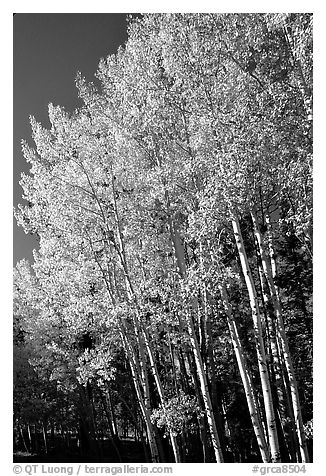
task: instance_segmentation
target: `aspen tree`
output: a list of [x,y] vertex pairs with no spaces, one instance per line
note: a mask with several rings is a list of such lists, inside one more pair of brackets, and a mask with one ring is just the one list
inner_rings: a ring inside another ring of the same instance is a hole
[[275,412],[271,391],[270,379],[269,378],[264,343],[262,334],[261,321],[259,306],[256,290],[245,249],[239,222],[238,218],[233,213],[232,218],[232,225],[235,239],[246,284],[249,296],[256,341],[256,347],[259,370],[262,388],[267,424],[268,438],[271,454],[271,462],[280,462],[280,455],[277,431],[276,427]]

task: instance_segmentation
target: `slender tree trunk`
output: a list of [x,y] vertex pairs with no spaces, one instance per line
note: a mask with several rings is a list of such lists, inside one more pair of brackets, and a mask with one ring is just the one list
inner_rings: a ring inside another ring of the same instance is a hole
[[[143,418],[145,422],[148,440],[149,445],[153,462],[160,462],[160,457],[155,436],[155,432],[150,419],[151,411],[146,364],[143,349],[143,343],[141,342],[139,330],[134,321],[134,330],[139,346],[139,360],[132,345],[129,341],[124,323],[120,319],[120,334],[129,363],[132,375],[133,382]],[[124,271],[125,282],[130,294],[133,292],[124,260],[124,251],[116,202],[113,188],[115,216],[119,238],[119,243],[120,251],[115,245],[114,247],[118,253],[120,263]],[[96,260],[99,267],[102,273],[112,304],[115,305],[116,301],[111,283],[109,283],[100,263]],[[118,292],[115,269],[114,268],[113,274],[116,291]]]
[[[187,372],[182,354],[181,353],[183,364],[181,368],[183,375],[189,373],[193,384],[198,402],[200,405],[201,409],[205,409],[197,371],[196,366],[195,359],[193,353],[189,351],[185,356],[188,363],[189,372]],[[202,445],[203,457],[203,462],[209,462],[209,444],[208,439],[209,431],[207,422],[205,418],[205,415],[202,411],[198,416],[199,434]],[[186,390],[189,392],[189,389]]]
[[267,442],[266,443],[265,433],[262,420],[261,421],[259,406],[256,397],[251,375],[249,371],[245,355],[239,335],[238,327],[233,315],[232,308],[229,301],[227,291],[224,284],[220,283],[219,288],[222,300],[226,313],[228,325],[240,374],[244,388],[248,407],[251,418],[259,449],[264,463],[270,461],[270,453]]
[[45,426],[44,421],[42,421],[42,431],[44,443],[45,451],[46,455],[48,452],[48,446],[46,430],[46,424]]
[[[160,462],[159,452],[154,434],[153,426],[151,422],[150,417],[151,411],[147,391],[144,398],[141,391],[141,386],[139,382],[136,361],[134,357],[134,353],[132,347],[121,329],[121,335],[128,358],[130,366],[135,389],[138,401],[140,406],[141,412],[145,422],[146,426],[148,441],[150,448],[153,462],[157,463]],[[143,385],[147,386],[147,383],[143,382]]]
[[105,398],[102,392],[100,390],[100,398],[103,408],[105,414],[107,419],[109,430],[110,439],[113,447],[118,457],[119,462],[122,462],[121,455],[115,441],[115,436],[111,419],[111,416],[106,403]]
[[53,422],[51,422],[51,434],[50,432],[51,438],[51,443],[54,448],[55,444],[55,427]]
[[26,441],[24,436],[22,427],[20,426],[19,428],[23,444],[26,451],[28,453],[30,452],[27,446]]
[[229,301],[226,288],[222,283],[219,287],[227,318],[228,325],[234,350],[246,397],[248,407],[254,431],[263,462],[270,462],[270,453],[267,445],[261,420],[260,419],[258,407],[251,377],[247,365],[244,352],[242,346],[239,335],[237,325],[234,319],[232,310]]
[[[132,285],[128,269],[125,250],[117,204],[115,196],[115,192],[113,175],[111,172],[112,180],[113,198],[117,232],[119,246],[116,248],[119,256],[120,263],[124,273],[126,287],[130,300],[135,303],[137,308],[134,316],[135,330],[139,343],[139,349],[142,353],[142,346],[140,340],[140,334],[144,336],[145,345],[149,359],[151,368],[163,408],[165,408],[166,404],[163,387],[158,373],[156,363],[149,342],[149,337],[146,329],[142,326],[138,316],[138,307],[137,298]],[[180,454],[177,442],[177,440],[172,431],[170,431],[170,438],[174,454],[175,462],[180,462]],[[144,365],[143,359],[141,357],[140,361]]]
[[280,416],[280,421],[283,433],[284,431],[282,422],[285,422],[287,418],[287,409],[285,395],[285,388],[284,377],[280,360],[279,346],[277,339],[277,332],[275,319],[271,312],[270,299],[266,291],[266,287],[264,281],[264,275],[261,264],[260,253],[257,257],[258,261],[258,268],[260,280],[261,291],[263,308],[264,310],[267,338],[270,356],[270,364],[272,387],[275,387],[277,399],[277,406]]
[[249,296],[256,342],[256,347],[260,377],[262,387],[265,410],[267,424],[268,436],[271,453],[271,462],[280,462],[280,455],[274,408],[272,399],[271,388],[268,372],[266,357],[262,333],[261,319],[258,300],[255,286],[245,249],[239,222],[237,217],[233,214],[232,219],[232,225],[235,239],[245,280]]
[[275,403],[275,413],[278,431],[282,461],[289,461],[290,449],[289,445],[287,443],[287,434],[286,423],[289,415],[290,415],[285,395],[286,393],[284,378],[284,375],[280,361],[279,346],[277,340],[277,336],[274,317],[271,312],[269,298],[265,290],[262,268],[260,264],[258,264],[261,284],[261,290],[263,298],[263,304],[266,326],[266,330],[269,354],[269,365],[273,400]]
[[[223,455],[215,421],[211,400],[209,392],[207,380],[198,342],[195,331],[195,329],[191,312],[188,311],[186,319],[192,347],[195,359],[197,371],[200,383],[201,391],[207,416],[208,423],[210,434],[215,456],[217,462],[223,462]],[[185,277],[186,271],[184,249],[178,232],[172,221],[170,211],[168,214],[168,220],[170,233],[179,270],[182,277]],[[168,212],[170,209],[169,197],[167,191],[165,191],[165,196]]]
[[257,218],[253,209],[251,215],[254,227],[255,234],[259,248],[263,268],[268,285],[273,304],[275,314],[278,326],[278,334],[280,341],[284,360],[289,381],[296,429],[299,441],[301,458],[303,462],[309,462],[309,458],[303,424],[298,391],[292,359],[290,353],[283,319],[281,311],[281,306],[279,296],[274,282],[272,269],[265,252],[263,246],[262,238]]
[[130,407],[127,403],[125,399],[121,396],[119,392],[115,391],[116,394],[119,400],[123,403],[127,410],[131,418],[134,423],[135,428],[135,432],[138,431],[139,437],[143,446],[145,457],[147,462],[150,462],[150,458],[146,444],[143,434],[143,419],[139,423],[137,416],[138,416],[138,412],[133,412]]
[[174,351],[170,336],[169,329],[167,333],[168,340],[169,350],[172,367],[172,380],[175,392],[176,392],[177,395],[178,389],[177,375],[175,363],[175,358]]
[[198,423],[200,435],[201,445],[202,443],[203,459],[203,463],[206,463],[208,458],[207,451],[208,442],[207,439],[207,433],[205,430],[205,420],[203,416],[199,416],[198,419]]
[[108,387],[106,396],[107,396],[108,405],[109,409],[109,413],[111,417],[112,429],[112,434],[115,439],[119,439],[118,431],[117,430],[117,426],[114,409],[113,408],[111,395],[110,388]]
[[206,322],[205,329],[206,338],[205,336],[207,364],[205,369],[207,378],[209,383],[209,387],[211,396],[212,404],[221,445],[223,449],[225,446],[225,415],[223,409],[223,405],[221,400],[221,396],[218,391],[218,383],[216,374],[214,366],[213,345],[212,346],[213,340],[210,319],[208,315],[205,318]]
[[[92,424],[94,431],[96,446],[96,447],[100,461],[103,457],[103,446],[101,443],[101,439],[99,433],[97,422],[97,417],[95,405],[94,400],[94,392],[92,388],[92,393],[90,399],[90,410],[92,422]],[[69,437],[69,429],[68,431],[68,439]]]
[[32,440],[30,426],[31,425],[27,424],[27,429],[28,435],[29,445],[30,451],[32,454],[32,447],[33,449]]
[[221,463],[223,462],[223,455],[218,434],[215,420],[210,396],[208,386],[207,380],[203,364],[200,353],[199,345],[196,337],[195,330],[191,314],[192,313],[188,312],[187,321],[191,344],[195,359],[196,366],[198,375],[207,418],[211,439],[216,460],[216,462]]
[[[156,364],[150,344],[148,334],[146,329],[143,329],[144,338],[146,347],[150,362],[151,369],[156,383],[156,385],[163,408],[166,406],[165,393],[158,372]],[[176,436],[170,430],[170,438],[176,463],[181,462],[179,449]]]

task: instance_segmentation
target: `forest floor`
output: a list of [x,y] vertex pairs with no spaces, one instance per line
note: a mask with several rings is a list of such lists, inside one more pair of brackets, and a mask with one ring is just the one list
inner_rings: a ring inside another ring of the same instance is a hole
[[98,462],[105,463],[132,463],[145,462],[145,457],[141,443],[125,440],[120,442],[120,452],[122,461],[119,460],[116,453],[109,444],[105,444],[101,450],[101,455],[92,454],[90,453],[82,454],[75,448],[53,448],[47,453],[32,453],[20,451],[13,452],[13,462],[17,463],[94,463]]

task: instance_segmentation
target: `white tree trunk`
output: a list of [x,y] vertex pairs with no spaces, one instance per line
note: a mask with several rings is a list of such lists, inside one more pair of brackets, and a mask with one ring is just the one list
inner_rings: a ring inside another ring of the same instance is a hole
[[244,388],[248,407],[254,431],[262,458],[263,462],[270,462],[270,453],[266,441],[262,424],[259,413],[258,407],[251,377],[247,365],[245,356],[239,336],[236,322],[235,322],[225,286],[224,284],[220,284],[219,287],[225,311],[226,311],[228,325],[230,332],[232,342],[238,365],[239,370]]
[[[143,417],[146,425],[147,435],[153,462],[160,462],[159,451],[156,442],[152,424],[150,419],[151,411],[150,404],[148,396],[148,388],[144,389],[144,397],[143,397],[139,380],[139,370],[138,370],[133,350],[126,336],[122,330],[120,333],[129,362],[131,370],[134,385],[141,411]],[[143,382],[143,387],[149,384],[147,382]]]
[[198,341],[196,337],[194,326],[191,314],[188,312],[187,320],[188,328],[191,342],[196,364],[197,371],[200,383],[201,391],[204,403],[210,434],[215,456],[216,462],[221,463],[223,462],[223,456],[215,420],[210,396],[206,376],[204,369],[203,363],[201,358],[199,346]]
[[[212,443],[216,460],[219,463],[223,462],[223,455],[218,434],[211,401],[204,365],[201,356],[200,349],[196,335],[191,312],[187,312],[187,323],[192,347],[195,359],[197,371],[200,383],[201,391],[204,403]],[[185,277],[186,270],[184,252],[181,240],[178,232],[169,216],[169,224],[170,232],[179,269],[181,276]]]
[[303,425],[301,410],[299,399],[297,384],[293,365],[290,353],[281,310],[281,305],[278,292],[275,286],[271,264],[268,260],[263,245],[262,238],[255,212],[252,209],[251,213],[255,234],[259,248],[263,269],[268,285],[272,301],[278,327],[278,334],[280,341],[281,347],[288,376],[292,401],[296,429],[299,441],[301,458],[303,462],[309,462],[309,458]]
[[256,347],[260,377],[262,388],[267,425],[268,437],[271,453],[271,462],[280,462],[280,455],[274,408],[272,398],[270,381],[268,371],[264,344],[262,332],[261,319],[258,300],[255,286],[245,249],[239,222],[237,217],[233,214],[232,219],[232,225],[235,239],[245,280],[249,297],[256,341]]

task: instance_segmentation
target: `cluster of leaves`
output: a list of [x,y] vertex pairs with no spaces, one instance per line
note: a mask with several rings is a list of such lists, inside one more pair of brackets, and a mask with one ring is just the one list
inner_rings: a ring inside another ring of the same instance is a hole
[[201,411],[199,406],[195,397],[191,397],[182,392],[176,397],[170,398],[164,407],[160,404],[158,408],[153,411],[151,417],[152,422],[159,428],[164,428],[165,436],[168,436],[171,430],[176,435],[181,434],[184,430],[186,426],[194,417],[199,415]]
[[108,382],[114,379],[116,370],[112,363],[113,360],[107,352],[87,348],[84,352],[78,359],[79,363],[79,367],[75,368],[78,374],[77,379],[83,386],[90,382],[95,378],[97,385],[104,385],[104,382]]
[[313,437],[313,420],[311,419],[306,423],[304,428],[306,437],[308,439],[312,439]]

